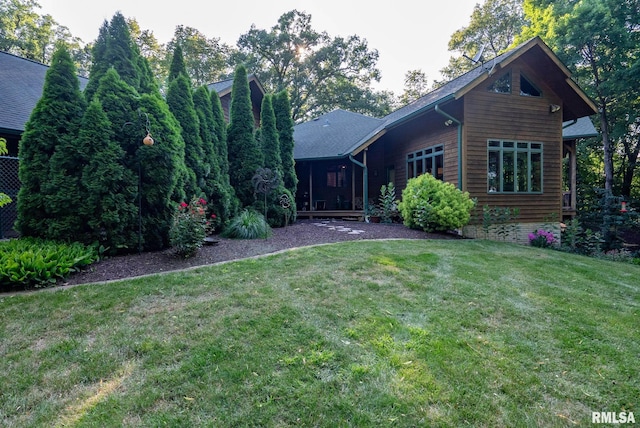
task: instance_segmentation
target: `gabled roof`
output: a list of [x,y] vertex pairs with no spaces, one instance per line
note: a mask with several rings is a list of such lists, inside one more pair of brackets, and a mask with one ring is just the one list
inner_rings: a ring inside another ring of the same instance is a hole
[[[220,97],[231,93],[233,84],[233,77],[228,79],[224,80],[207,85],[210,91],[216,91]],[[255,85],[261,92],[262,94],[266,93],[262,85],[255,74],[249,74],[248,79],[250,85]]]
[[294,159],[301,160],[336,158],[349,156],[354,141],[360,141],[373,130],[378,128],[385,123],[383,119],[378,119],[368,116],[339,109],[323,115],[319,118],[295,126],[294,131]]
[[[23,132],[25,125],[42,94],[46,73],[50,66],[5,52],[0,51],[0,131],[19,134]],[[88,79],[79,76],[81,88],[85,86]]]
[[[326,157],[336,157],[356,154],[383,135],[388,130],[398,126],[415,117],[434,109],[436,105],[452,100],[460,99],[468,92],[517,59],[529,55],[546,70],[557,69],[554,73],[548,72],[548,75],[558,76],[548,82],[553,89],[567,99],[562,109],[564,121],[570,121],[597,113],[597,107],[571,79],[571,73],[539,37],[535,37],[511,50],[485,62],[481,65],[407,105],[391,113],[380,120],[377,124],[373,121],[368,122],[369,129],[366,133],[361,127],[362,135],[360,139],[351,139],[351,145],[345,150],[339,152],[326,150]],[[305,148],[310,146],[304,140],[305,134],[297,132],[300,127],[310,122],[295,126],[294,137],[297,146],[302,144]],[[302,147],[298,152],[294,151],[294,158],[299,159],[313,158]],[[343,132],[349,132],[350,124],[345,124]],[[326,120],[324,115],[314,121]],[[315,148],[315,155],[320,150]]]

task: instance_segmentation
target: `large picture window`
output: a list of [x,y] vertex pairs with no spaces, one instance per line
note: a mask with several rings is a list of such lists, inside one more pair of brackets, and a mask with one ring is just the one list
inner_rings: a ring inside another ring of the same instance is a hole
[[542,163],[543,147],[542,143],[496,140],[488,140],[488,193],[542,193],[543,186],[542,173]]
[[433,175],[437,179],[443,180],[444,177],[443,172],[444,162],[443,149],[443,145],[439,145],[412,153],[407,154],[407,179],[413,178],[426,173]]

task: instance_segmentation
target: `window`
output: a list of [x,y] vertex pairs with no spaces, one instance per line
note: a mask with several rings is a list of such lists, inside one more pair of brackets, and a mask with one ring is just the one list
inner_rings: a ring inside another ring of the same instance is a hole
[[511,74],[512,73],[508,72],[502,76],[492,83],[487,89],[490,92],[509,94],[511,93]]
[[488,193],[542,193],[542,156],[543,150],[542,143],[508,141],[496,140],[488,140]]
[[407,179],[413,178],[425,173],[431,174],[438,179],[443,180],[443,170],[444,164],[443,145],[439,145],[430,148],[407,154]]
[[338,188],[344,188],[346,185],[346,165],[339,165],[341,166],[333,167],[329,168],[327,172],[327,187]]
[[541,97],[542,95],[541,91],[527,78],[523,74],[520,77],[520,95],[525,96],[537,97]]

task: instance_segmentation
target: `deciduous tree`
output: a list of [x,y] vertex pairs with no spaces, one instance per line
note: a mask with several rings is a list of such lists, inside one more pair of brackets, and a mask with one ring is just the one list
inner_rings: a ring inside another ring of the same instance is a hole
[[619,152],[623,160],[624,172],[620,181],[620,192],[629,196],[640,149],[638,127],[640,120],[640,88],[638,81],[640,66],[640,0],[587,0],[576,2],[541,0],[525,0],[525,10],[530,23],[523,31],[522,39],[537,35],[545,36],[545,40],[574,72],[574,78],[598,105],[598,123],[603,141],[605,189],[613,191],[615,182],[614,159]]
[[380,79],[380,73],[376,66],[379,52],[369,49],[367,41],[355,35],[344,37],[330,37],[327,33],[314,30],[311,25],[311,15],[295,10],[283,14],[279,19],[278,23],[269,30],[258,29],[254,26],[246,33],[240,36],[238,43],[240,51],[235,60],[245,63],[259,78],[269,92],[275,93],[287,88],[290,92],[292,116],[295,121],[312,117],[339,107],[350,110],[376,115],[389,110],[388,106],[362,101],[365,100],[379,103],[387,99],[372,91],[370,84]]

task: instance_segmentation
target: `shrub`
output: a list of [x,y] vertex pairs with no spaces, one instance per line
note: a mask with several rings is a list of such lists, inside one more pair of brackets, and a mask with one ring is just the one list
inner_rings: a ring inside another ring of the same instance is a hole
[[542,229],[539,229],[534,232],[529,234],[528,237],[530,245],[535,247],[542,248],[548,248],[552,246],[556,241],[555,237],[553,232]]
[[422,229],[428,232],[435,231],[445,231],[459,228],[467,224],[470,219],[470,214],[475,204],[467,192],[462,192],[453,185],[439,180],[428,173],[409,180],[402,196],[402,200],[398,206],[406,226],[417,229]]
[[38,238],[21,238],[0,243],[0,289],[5,290],[12,288],[34,288],[44,287],[55,284],[57,280],[66,278],[67,276],[83,267],[95,262],[99,259],[98,251],[93,247],[85,246],[79,243],[64,243],[45,240]]
[[267,223],[263,215],[252,209],[245,209],[237,216],[232,220],[223,234],[226,237],[240,239],[247,239],[268,238],[271,232],[271,228]]
[[392,223],[394,218],[398,213],[398,202],[396,199],[396,193],[394,184],[390,182],[388,185],[382,185],[380,191],[378,209],[383,223]]
[[206,200],[194,197],[188,204],[184,202],[180,203],[174,216],[170,232],[170,243],[176,254],[182,257],[187,258],[193,256],[203,244],[206,236],[214,231],[212,220],[216,220],[216,214],[211,214],[207,219],[206,208]]

